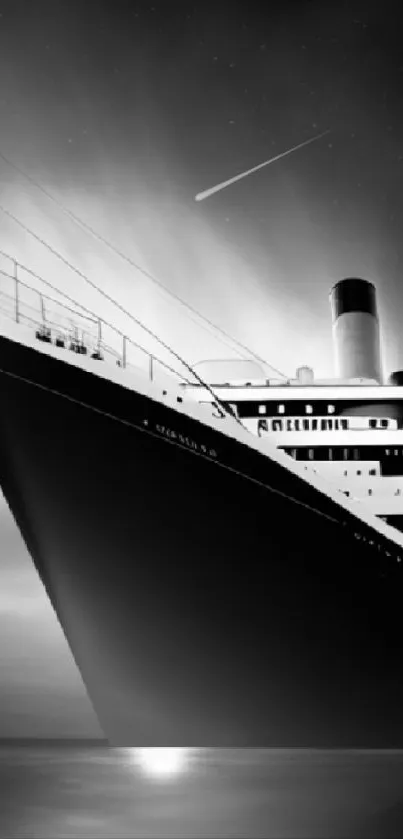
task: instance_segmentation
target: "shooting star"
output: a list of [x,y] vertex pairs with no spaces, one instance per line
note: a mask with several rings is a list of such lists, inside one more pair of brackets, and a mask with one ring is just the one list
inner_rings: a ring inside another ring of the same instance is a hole
[[262,168],[277,161],[285,156],[289,155],[305,146],[318,140],[330,132],[329,129],[285,151],[254,167],[231,178],[219,184],[199,193],[195,197],[195,201],[199,202],[209,197],[219,191],[231,185],[239,180],[244,178]]

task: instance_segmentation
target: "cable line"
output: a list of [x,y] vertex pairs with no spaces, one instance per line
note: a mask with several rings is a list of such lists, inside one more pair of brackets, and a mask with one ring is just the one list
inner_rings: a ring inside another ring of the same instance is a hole
[[[145,276],[149,280],[178,302],[184,307],[190,311],[216,331],[261,363],[265,364],[282,378],[287,379],[288,377],[241,342],[235,339],[224,330],[216,325],[205,316],[200,314],[195,308],[185,301],[178,295],[167,288],[164,284],[148,271],[139,265],[133,260],[66,207],[36,180],[13,162],[0,151],[0,157],[11,167],[25,178],[40,191],[51,201],[66,215],[86,232],[91,234],[95,238],[102,243],[117,255]],[[226,340],[224,343],[228,346]]]
[[243,427],[244,427],[237,415],[231,407],[223,402],[214,392],[209,383],[205,382],[187,361],[186,361],[174,350],[155,333],[106,292],[99,287],[82,272],[74,266],[63,256],[43,239],[35,233],[12,213],[0,204],[0,210],[15,222],[30,235],[39,242],[61,261],[71,270],[79,276],[89,285],[97,291],[106,299],[118,308],[121,312],[144,330],[148,334],[152,337],[178,361],[182,364],[201,385],[207,389],[224,412],[232,417]]

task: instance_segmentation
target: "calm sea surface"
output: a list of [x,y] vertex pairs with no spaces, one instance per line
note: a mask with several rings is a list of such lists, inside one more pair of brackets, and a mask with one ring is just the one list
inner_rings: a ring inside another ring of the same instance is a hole
[[403,752],[383,751],[231,750],[204,749],[191,754],[187,769],[181,776],[162,780],[144,775],[132,750],[91,747],[59,747],[47,746],[8,746],[0,748],[0,836],[5,839],[28,837],[35,839],[70,837],[81,839],[109,837],[190,837],[277,837],[321,837],[386,837],[403,837]]

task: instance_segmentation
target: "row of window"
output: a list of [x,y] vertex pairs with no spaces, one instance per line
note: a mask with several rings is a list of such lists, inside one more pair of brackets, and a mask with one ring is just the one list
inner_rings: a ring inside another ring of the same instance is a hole
[[330,419],[324,418],[320,419],[314,418],[308,419],[292,418],[282,419],[276,418],[274,419],[262,419],[258,420],[258,435],[267,432],[298,431],[335,430],[348,430],[348,419]]
[[[399,488],[394,491],[393,496],[398,497],[402,495],[402,492],[400,488]],[[349,497],[353,495],[353,494],[355,494],[348,490],[341,490],[345,495]],[[373,490],[372,488],[368,488],[367,492],[369,496],[373,496]],[[382,494],[382,498],[383,500],[385,496],[384,493],[380,493],[381,496]]]
[[[278,414],[283,414],[287,411],[284,404],[277,404],[277,410]],[[310,404],[305,404],[304,408],[306,414],[313,414],[313,406]],[[335,411],[335,404],[327,404],[327,412],[332,415]],[[259,414],[263,414],[267,413],[267,405],[259,405]]]
[[[340,402],[337,407],[333,404],[327,403],[322,400],[314,404],[303,404],[297,402],[282,404],[266,402],[262,403],[247,401],[236,403],[227,403],[241,419],[265,416],[267,418],[279,419],[279,415],[283,415],[283,421],[287,421],[285,417],[293,419],[297,417],[301,420],[304,415],[311,415],[317,420],[335,414],[344,418],[348,416],[350,428],[369,428],[373,429],[391,427],[397,428],[398,424],[397,419],[375,416],[354,414],[355,406],[345,402]],[[309,422],[316,421],[310,417]],[[367,410],[370,411],[370,405]]]
[[257,430],[259,435],[266,432],[301,431],[315,431],[319,430],[323,431],[379,429],[385,429],[396,427],[396,421],[383,418],[375,418],[355,417],[353,418],[312,418],[262,419],[258,420]]
[[[358,475],[359,476],[363,475],[376,476],[377,472],[376,468],[371,468],[367,471],[363,471],[362,469],[357,469],[354,474]],[[352,471],[343,470],[343,476],[347,477],[348,476],[352,477]]]
[[397,464],[397,468],[402,468],[403,448],[387,449],[383,449],[379,447],[330,447],[318,446],[316,447],[280,447],[283,451],[291,456],[295,459],[303,461],[311,460],[328,461],[366,461],[370,460],[375,461],[384,461],[385,456],[389,458],[396,458]]
[[290,402],[286,404],[270,402],[264,403],[260,403],[248,400],[237,403],[229,403],[232,408],[238,413],[240,417],[246,416],[267,415],[271,416],[289,414],[293,415],[297,406],[298,410],[307,414],[334,414],[336,410],[335,404],[328,404],[321,400],[314,404],[303,404],[299,402]]

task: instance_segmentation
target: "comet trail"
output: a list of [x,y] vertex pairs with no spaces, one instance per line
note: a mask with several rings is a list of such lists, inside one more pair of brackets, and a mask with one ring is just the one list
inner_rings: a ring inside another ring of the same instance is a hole
[[199,193],[195,196],[195,201],[201,201],[209,197],[219,191],[231,185],[239,180],[244,178],[262,168],[290,154],[317,140],[330,133],[330,129],[319,134],[283,152],[256,166],[206,190]]

